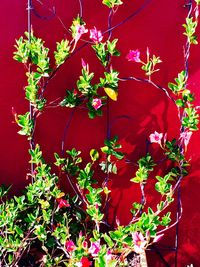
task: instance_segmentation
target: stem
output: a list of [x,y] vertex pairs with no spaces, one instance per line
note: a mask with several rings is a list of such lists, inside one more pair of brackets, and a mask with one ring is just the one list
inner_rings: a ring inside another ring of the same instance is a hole
[[75,186],[74,186],[72,181],[68,174],[66,174],[67,179],[69,183],[75,194],[76,195],[77,195],[80,200],[85,203],[87,203],[84,199],[83,197],[82,199],[82,194],[81,196],[77,190],[76,190]]
[[145,191],[144,193],[145,183],[141,182],[143,183],[140,183],[141,195],[142,193],[141,201],[142,207],[140,209],[140,214],[141,216],[142,212],[144,206],[146,202]]
[[[110,138],[110,130],[111,128],[110,123],[111,125],[110,118],[110,101],[108,96],[107,101],[107,113],[106,117],[107,121],[107,126],[106,133],[108,141]],[[110,9],[108,17],[108,28],[111,28],[112,23],[112,19],[114,14],[113,9]],[[108,184],[109,177],[108,166],[108,156],[110,155],[106,155],[106,164],[107,174],[104,182],[107,187]],[[109,210],[108,203],[108,198],[106,198],[105,203],[105,219],[107,223],[108,217],[108,208]],[[111,60],[111,56],[112,55],[108,54],[108,62],[106,67],[105,68],[106,71],[109,72],[111,71],[111,67],[110,64]],[[110,29],[108,32],[108,41],[111,38],[112,34],[112,29]]]
[[65,141],[67,134],[67,132],[68,130],[74,115],[75,111],[75,110],[74,108],[71,112],[66,124],[64,131],[63,136],[61,143],[61,153],[63,157],[64,155],[64,151]]
[[[27,24],[28,30],[28,39],[29,45],[31,42],[31,25],[32,21],[31,12],[33,8],[32,5],[32,0],[28,0],[27,4],[28,4],[27,10],[28,14],[28,26]],[[30,101],[29,104],[29,108],[30,116],[30,120],[33,120],[35,126],[35,118],[33,109],[35,108],[33,106]],[[29,143],[30,149],[34,149],[35,147],[34,139],[33,135],[34,131],[32,133],[31,139],[30,137]],[[30,163],[31,167],[31,173],[33,176],[34,172],[34,164],[32,163]],[[28,70],[29,73],[31,73],[31,63],[29,63]],[[33,180],[32,181],[33,183]]]

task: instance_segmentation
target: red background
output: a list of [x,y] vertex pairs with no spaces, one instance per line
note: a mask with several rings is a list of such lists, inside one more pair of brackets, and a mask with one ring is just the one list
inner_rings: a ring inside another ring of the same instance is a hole
[[[27,28],[27,0],[14,0],[1,2],[0,29],[0,84],[1,88],[0,99],[0,123],[1,127],[0,136],[1,149],[0,160],[0,183],[13,184],[13,192],[19,194],[27,182],[26,173],[30,171],[28,163],[28,144],[24,137],[17,135],[17,126],[13,123],[12,106],[19,113],[26,113],[29,104],[24,99],[24,87],[26,83],[23,66],[13,60],[14,40],[19,38]],[[183,47],[185,40],[182,25],[188,10],[183,7],[185,0],[153,0],[136,15],[113,31],[113,38],[119,38],[119,48],[122,56],[113,60],[113,68],[120,71],[120,77],[136,76],[143,77],[143,73],[139,69],[138,63],[128,63],[125,57],[129,50],[138,48],[141,52],[141,57],[145,59],[145,52],[148,45],[150,52],[160,56],[163,62],[160,66],[160,72],[154,75],[154,81],[166,87],[183,68]],[[110,119],[112,124],[111,135],[117,134],[121,142],[125,145],[128,156],[131,160],[135,161],[145,154],[146,147],[145,142],[151,132],[168,132],[169,139],[177,136],[179,126],[176,117],[176,110],[162,91],[154,88],[149,85],[130,81],[119,84],[119,97],[117,102],[110,101]],[[199,155],[199,133],[195,133],[189,146],[188,155],[192,160],[191,174],[182,182],[182,197],[184,213],[180,223],[179,236],[180,245],[178,259],[178,267],[193,263],[195,267],[200,266],[200,243],[199,222],[200,218],[199,191]],[[36,35],[43,38],[47,47],[55,49],[55,42],[69,36],[59,21],[58,15],[67,29],[71,25],[71,21],[79,12],[78,1],[72,0],[45,0],[43,7],[33,0],[35,7],[40,15],[45,17],[52,16],[46,7],[55,6],[57,16],[48,20],[39,18],[33,14],[32,19],[33,28]],[[96,148],[102,145],[107,132],[105,116],[89,121],[86,111],[82,110],[74,113],[65,142],[65,148],[75,147],[80,150],[86,155],[91,148]],[[40,143],[43,150],[45,159],[50,163],[53,159],[53,151],[61,152],[61,141],[64,129],[70,115],[71,110],[60,108],[47,110],[38,118],[36,132],[36,142]],[[86,46],[63,66],[49,85],[46,95],[48,102],[65,95],[65,90],[73,88],[80,74],[82,58],[89,63],[91,71],[95,72],[97,77],[102,74],[103,70],[90,47]],[[110,216],[116,213],[121,223],[126,223],[130,218],[129,210],[134,199],[134,189],[129,180],[133,171],[130,167],[126,167],[124,171],[120,171],[118,176],[112,178],[112,186],[114,199],[110,204]],[[107,29],[107,23],[108,9],[102,5],[100,0],[83,0],[83,18],[89,28],[95,26],[103,31]],[[189,71],[190,76],[188,87],[196,93],[196,100],[198,105],[200,99],[199,84],[199,55],[200,49],[197,45],[191,48]],[[140,0],[125,0],[114,17],[112,24],[115,25],[131,14],[143,5],[144,1]],[[150,267],[164,266],[155,252],[150,252],[149,263]],[[166,234],[163,242],[168,245],[174,245],[174,229]],[[169,262],[169,266],[173,266],[174,254],[167,251],[164,258]],[[67,188],[66,180],[62,185]],[[152,195],[152,204],[154,199]]]

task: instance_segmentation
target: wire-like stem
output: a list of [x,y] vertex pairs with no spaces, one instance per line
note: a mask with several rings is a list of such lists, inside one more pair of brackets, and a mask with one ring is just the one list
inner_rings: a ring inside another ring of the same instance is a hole
[[70,115],[66,123],[65,129],[64,130],[63,137],[61,143],[61,152],[62,156],[64,156],[64,152],[65,142],[68,131],[69,128],[75,112],[75,109],[73,109],[70,113]]
[[[32,0],[28,0],[27,4],[28,26],[27,24],[28,30],[28,39],[29,45],[31,42],[31,29],[32,19],[31,12],[33,8],[32,5]],[[34,108],[31,102],[29,102],[29,109],[30,117],[29,119],[35,123],[35,118],[33,108],[34,110]],[[31,136],[29,141],[29,145],[31,149],[34,149],[35,145],[34,140],[33,134],[34,136],[34,129],[32,132],[32,136]],[[31,173],[33,178],[34,170],[34,164],[32,163],[30,163],[31,169]],[[29,63],[28,70],[29,73],[31,73],[31,63]]]

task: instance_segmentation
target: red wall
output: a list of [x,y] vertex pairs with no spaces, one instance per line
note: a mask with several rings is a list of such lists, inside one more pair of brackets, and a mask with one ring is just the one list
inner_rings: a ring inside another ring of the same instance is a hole
[[[24,98],[24,88],[26,84],[23,66],[12,59],[14,40],[18,38],[27,30],[27,21],[26,0],[14,0],[1,2],[1,10],[0,23],[1,27],[0,40],[0,84],[1,88],[0,99],[0,140],[1,145],[0,164],[0,183],[13,184],[13,192],[19,193],[27,182],[26,175],[29,170],[27,150],[28,144],[24,137],[17,135],[17,127],[14,123],[11,110],[13,106],[19,114],[27,111],[28,105]],[[119,70],[121,77],[134,76],[143,77],[138,65],[132,62],[128,63],[125,57],[129,49],[140,49],[144,56],[147,45],[151,52],[160,56],[163,62],[160,66],[160,73],[154,75],[154,79],[161,85],[166,86],[183,68],[183,47],[185,39],[182,34],[184,21],[187,11],[183,6],[185,0],[169,1],[152,0],[145,8],[131,19],[113,31],[113,38],[120,38],[119,47],[122,57],[113,60],[113,68]],[[163,92],[148,85],[130,81],[132,82],[120,83],[118,102],[110,102],[110,116],[112,124],[111,135],[117,134],[122,143],[126,146],[128,157],[135,161],[145,154],[145,141],[153,131],[168,132],[169,138],[176,137],[178,132],[178,128],[175,109]],[[191,175],[185,179],[182,185],[182,197],[184,212],[180,224],[179,235],[180,239],[179,260],[178,266],[185,266],[192,263],[196,266],[200,266],[200,243],[199,222],[200,218],[199,191],[199,166],[200,162],[199,145],[200,133],[194,133],[187,155],[192,159]],[[82,150],[85,156],[91,148],[101,146],[106,135],[106,116],[89,121],[86,110],[76,111],[72,121],[66,139],[66,148],[73,147]],[[72,0],[44,0],[44,4],[50,7],[55,6],[57,16],[47,21],[33,15],[33,28],[36,35],[44,38],[48,47],[55,49],[55,42],[59,40],[68,34],[59,21],[57,15],[61,18],[65,26],[69,28],[72,18],[76,16],[79,11],[78,1]],[[60,152],[63,132],[71,111],[67,109],[47,109],[38,119],[36,131],[36,142],[40,143],[47,161],[53,160],[53,151]],[[65,90],[73,87],[80,74],[81,65],[80,58],[84,58],[90,65],[90,69],[99,75],[103,72],[92,50],[87,46],[78,52],[59,72],[49,85],[46,95],[49,101],[65,95]],[[129,210],[134,199],[135,190],[129,180],[133,171],[131,167],[127,167],[112,179],[112,186],[114,199],[110,206],[110,216],[116,213],[121,223],[126,223],[130,217]],[[107,21],[108,9],[102,6],[100,0],[83,0],[83,16],[88,28],[95,26],[103,31],[107,29]],[[191,48],[191,54],[189,70],[190,76],[188,87],[195,92],[198,103],[200,99],[199,80],[200,69],[198,64],[200,48],[196,46]],[[132,1],[125,0],[124,5],[120,7],[113,20],[113,26],[140,8],[145,1],[139,0]],[[51,16],[50,12],[35,1],[33,1],[37,10],[41,16]],[[152,253],[150,267],[164,266],[156,255]],[[164,240],[165,244],[172,245],[174,241],[174,231],[172,230],[166,236]],[[174,253],[165,252],[165,257],[169,262],[169,266],[173,266]],[[64,187],[68,187],[63,180]]]

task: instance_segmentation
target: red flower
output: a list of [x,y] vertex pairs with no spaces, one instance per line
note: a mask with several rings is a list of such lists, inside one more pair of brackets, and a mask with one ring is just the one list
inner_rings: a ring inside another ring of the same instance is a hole
[[80,261],[81,262],[76,263],[75,265],[78,267],[87,267],[91,266],[91,263],[87,257],[82,257]]
[[56,200],[58,203],[59,210],[60,209],[64,207],[70,207],[70,205],[67,200],[65,200],[61,198],[57,198]]

